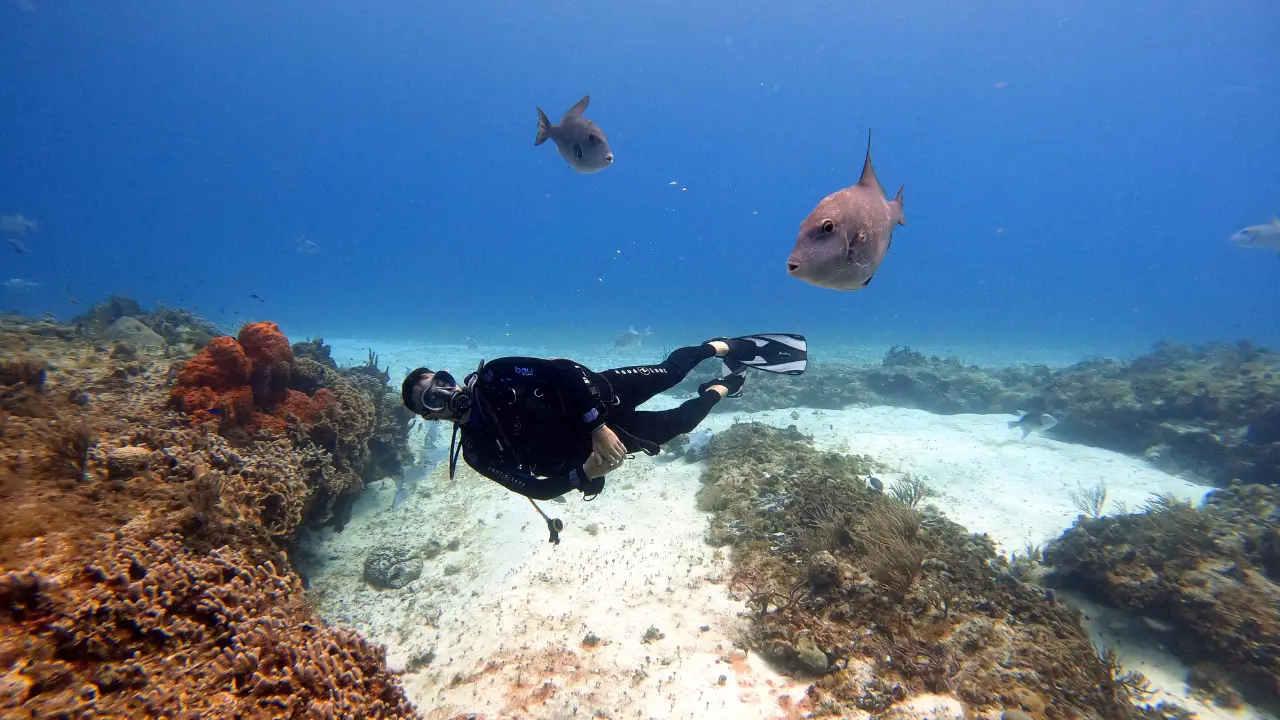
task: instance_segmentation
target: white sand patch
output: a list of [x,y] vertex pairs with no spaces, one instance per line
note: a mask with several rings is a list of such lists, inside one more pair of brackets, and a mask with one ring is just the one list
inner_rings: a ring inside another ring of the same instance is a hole
[[[465,711],[514,718],[660,717],[795,718],[807,684],[777,675],[753,654],[745,657],[733,647],[742,607],[722,581],[729,563],[704,542],[708,518],[694,508],[701,465],[640,458],[610,476],[605,492],[593,502],[542,503],[544,510],[566,522],[561,546],[548,545],[545,525],[526,501],[462,467],[452,484],[439,468],[400,509],[389,511],[394,487],[388,480],[367,489],[344,533],[330,534],[315,546],[331,560],[311,583],[323,596],[320,612],[329,621],[355,627],[386,646],[394,668],[434,648],[435,660],[404,678],[409,694],[428,718],[448,718]],[[1137,459],[1033,435],[1025,441],[1005,424],[1012,416],[941,416],[896,407],[840,410],[807,410],[713,415],[704,425],[720,432],[736,421],[753,420],[812,434],[819,449],[868,454],[896,469],[882,478],[889,485],[899,472],[923,475],[938,494],[929,500],[972,532],[986,532],[1009,552],[1059,536],[1078,516],[1069,491],[1104,481],[1110,499],[1136,508],[1156,492],[1200,500],[1209,488],[1162,472]],[[393,542],[414,548],[458,538],[461,547],[427,562],[422,578],[402,590],[373,590],[361,580],[364,556],[374,544]],[[1164,655],[1158,672],[1151,657],[1119,638],[1113,642],[1127,666],[1136,661],[1161,692],[1188,704],[1182,679]],[[928,698],[898,706],[902,717],[934,717],[948,702]],[[641,640],[650,625],[665,634],[649,644]],[[581,642],[590,631],[603,641],[592,649]],[[660,396],[653,405],[671,405],[679,400]],[[1216,713],[1201,717],[1264,717]],[[598,523],[598,535],[586,531],[589,523]]]
[[[730,599],[722,578],[729,563],[705,543],[706,518],[694,508],[699,467],[643,459],[610,476],[607,491],[594,502],[540,503],[548,514],[562,518],[566,526],[560,547],[548,544],[546,525],[527,502],[465,469],[451,485],[440,470],[402,507],[391,513],[392,483],[365,492],[348,527],[320,546],[333,560],[311,584],[324,598],[320,613],[331,621],[355,627],[388,647],[390,665],[403,668],[413,656],[434,648],[434,662],[406,678],[407,691],[428,718],[448,718],[463,712],[480,712],[488,717],[589,718],[599,710],[611,717],[696,717],[787,718],[782,709],[801,699],[808,686],[777,675],[754,656],[733,649],[739,603]],[[460,538],[461,548],[429,561],[421,579],[402,590],[375,591],[360,581],[365,553],[375,544],[389,542],[415,547]],[[645,644],[642,637],[653,626],[664,636]],[[602,640],[593,649],[582,645],[588,632]],[[599,526],[594,536],[586,528],[591,522]]]
[[1081,512],[1072,501],[1071,492],[1104,483],[1107,490],[1107,514],[1115,511],[1119,502],[1135,512],[1156,493],[1169,493],[1199,502],[1212,487],[1160,471],[1145,461],[1102,449],[1057,441],[1034,433],[1023,441],[1020,431],[1006,426],[1013,416],[964,414],[943,416],[917,410],[892,407],[874,407],[843,410],[794,410],[779,410],[740,415],[714,414],[703,425],[718,431],[731,426],[737,417],[784,428],[794,424],[799,431],[813,436],[818,449],[869,455],[894,469],[880,477],[887,488],[904,473],[924,476],[935,494],[929,498],[948,517],[976,533],[988,533],[1006,552],[1022,551],[1026,543],[1042,544],[1068,529]]

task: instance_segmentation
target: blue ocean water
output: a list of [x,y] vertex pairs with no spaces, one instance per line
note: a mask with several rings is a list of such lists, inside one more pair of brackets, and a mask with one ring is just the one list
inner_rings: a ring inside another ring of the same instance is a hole
[[[291,334],[451,342],[609,344],[629,326],[654,328],[653,345],[674,345],[716,334],[788,329],[832,345],[1079,347],[1105,352],[1140,352],[1157,340],[1280,343],[1280,257],[1230,245],[1228,235],[1280,212],[1280,7],[1266,0],[1102,3],[1028,2],[689,2],[393,3],[68,3],[6,0],[0,4],[0,212],[38,220],[23,255],[0,245],[0,276],[40,283],[25,293],[3,288],[3,308],[67,318],[115,293],[189,308],[218,322],[272,318]],[[904,183],[906,220],[872,286],[854,294],[813,288],[785,275],[798,224],[822,197],[857,180],[870,127],[876,171],[889,193]],[[533,147],[537,105],[555,119],[588,92],[591,117],[607,132],[618,161],[594,176],[572,172],[549,145]],[[297,252],[300,237],[315,243],[316,253]]]

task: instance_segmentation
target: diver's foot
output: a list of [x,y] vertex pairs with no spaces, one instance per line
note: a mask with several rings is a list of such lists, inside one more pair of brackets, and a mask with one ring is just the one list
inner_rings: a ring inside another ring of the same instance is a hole
[[759,353],[759,345],[746,338],[725,338],[721,337],[705,341],[716,350],[716,357],[724,358],[728,361],[747,360],[754,358]]
[[715,349],[716,357],[725,358],[731,361],[744,358],[751,359],[757,354],[757,345],[749,340],[742,338],[725,338],[721,337],[705,341]]
[[709,390],[717,392],[722,397],[730,397],[735,398],[741,396],[745,382],[745,375],[740,372],[736,372],[725,376],[702,384],[699,388],[699,393],[704,393]]

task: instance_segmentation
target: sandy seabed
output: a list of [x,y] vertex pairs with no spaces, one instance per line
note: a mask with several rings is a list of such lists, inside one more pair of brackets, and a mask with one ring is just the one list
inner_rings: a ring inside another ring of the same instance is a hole
[[[326,562],[311,578],[322,616],[388,645],[388,662],[397,669],[431,660],[405,676],[406,691],[428,718],[448,718],[470,711],[491,718],[793,718],[808,683],[777,674],[758,655],[735,648],[744,604],[727,587],[728,559],[705,542],[709,518],[695,507],[702,463],[640,456],[609,476],[606,490],[587,504],[575,493],[566,504],[542,503],[544,510],[565,522],[562,545],[548,544],[546,526],[527,501],[461,466],[452,483],[440,466],[400,508],[390,509],[395,483],[386,479],[367,488],[344,531],[311,538],[311,550]],[[1009,430],[1006,415],[938,415],[903,408],[875,407],[840,410],[805,409],[713,414],[702,426],[720,432],[735,422],[755,421],[811,434],[818,449],[869,455],[895,469],[883,478],[889,484],[900,472],[926,477],[941,512],[976,533],[988,533],[1007,554],[1058,537],[1079,515],[1070,491],[1106,483],[1109,513],[1124,505],[1136,510],[1156,492],[1199,501],[1210,488],[1163,472],[1134,457]],[[1095,641],[1117,649],[1123,664],[1146,674],[1158,691],[1151,701],[1173,700],[1209,718],[1270,717],[1249,709],[1233,712],[1202,705],[1188,696],[1185,668],[1165,650],[1170,640],[1159,625],[1072,599],[1083,606]],[[458,544],[427,562],[421,578],[401,590],[375,590],[361,580],[365,554],[384,542],[419,548]],[[904,702],[901,717],[960,718],[958,702],[928,695]],[[419,452],[425,429],[418,427],[410,447]],[[679,399],[660,395],[650,406],[674,405]],[[652,627],[662,638],[643,639]]]

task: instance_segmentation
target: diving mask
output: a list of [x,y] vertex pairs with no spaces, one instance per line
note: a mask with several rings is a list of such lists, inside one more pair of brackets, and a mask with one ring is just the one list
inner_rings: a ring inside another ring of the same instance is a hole
[[457,383],[449,372],[442,370],[423,377],[414,388],[411,394],[414,411],[420,414],[434,413],[443,411],[451,407],[453,397],[458,391]]

